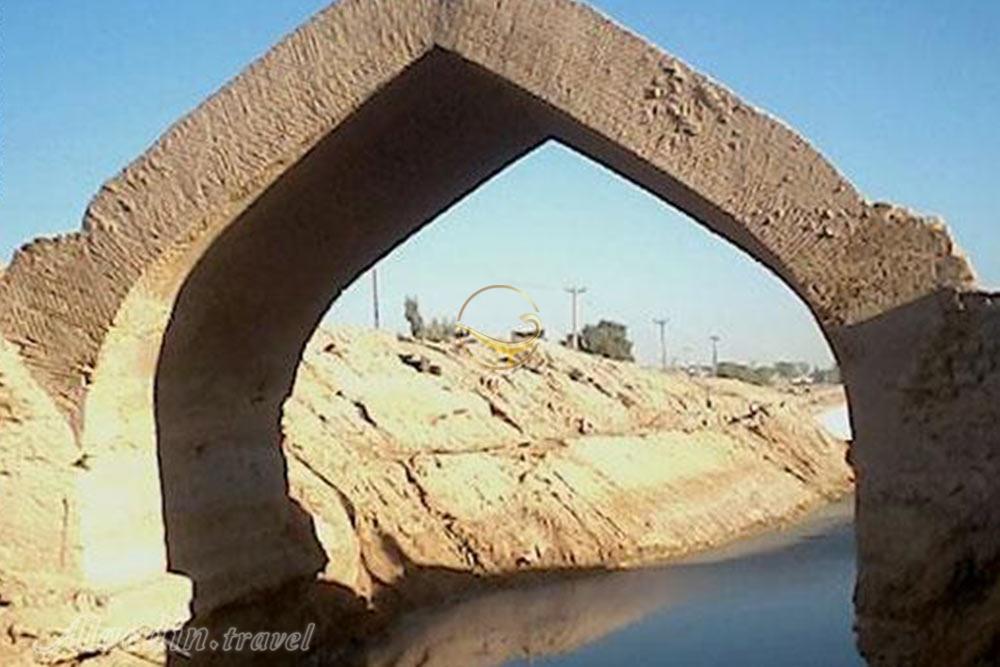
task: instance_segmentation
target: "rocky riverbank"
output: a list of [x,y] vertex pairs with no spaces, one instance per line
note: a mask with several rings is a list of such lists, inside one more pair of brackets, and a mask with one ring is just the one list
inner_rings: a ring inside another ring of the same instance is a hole
[[576,353],[555,345],[544,345],[539,363],[507,375],[487,376],[461,351],[449,346],[402,340],[386,333],[340,329],[321,331],[310,345],[285,414],[285,447],[292,496],[315,518],[318,535],[331,558],[324,576],[367,598],[404,577],[409,568],[446,568],[491,577],[520,571],[636,565],[705,549],[795,517],[815,505],[841,497],[851,489],[851,472],[845,461],[846,445],[820,430],[811,416],[817,405],[829,405],[836,390],[796,395],[725,380],[693,379]]
[[[726,380],[698,379],[593,357],[545,343],[537,363],[504,375],[485,374],[464,351],[449,345],[412,341],[383,332],[340,328],[319,330],[309,346],[284,413],[284,449],[290,495],[307,512],[328,561],[316,585],[327,586],[350,614],[384,620],[400,609],[437,601],[480,585],[562,573],[634,567],[706,549],[794,519],[811,508],[844,496],[853,487],[844,444],[817,427],[813,412],[838,400],[837,388],[795,394]],[[56,419],[40,408],[26,377],[7,354],[0,383],[0,456],[28,443],[43,453],[32,473],[41,499],[59,497],[44,490],[66,481],[44,472],[80,467]],[[1,569],[30,565],[30,554],[61,542],[59,508],[40,504],[30,520],[45,530],[29,530],[13,517],[5,518]],[[1,657],[24,659],[33,640],[27,622],[34,593],[16,585],[17,572],[0,571]],[[87,656],[86,664],[136,664],[164,658],[155,640],[141,650]],[[284,607],[271,605],[252,622],[282,616]],[[27,471],[24,461],[6,461],[6,470]],[[307,604],[286,615],[308,613]]]

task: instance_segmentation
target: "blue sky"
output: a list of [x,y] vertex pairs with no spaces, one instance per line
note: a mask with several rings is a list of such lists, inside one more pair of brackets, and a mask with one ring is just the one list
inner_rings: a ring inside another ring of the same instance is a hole
[[[963,0],[897,3],[880,0],[766,2],[600,0],[596,7],[792,125],[835,163],[868,197],[901,202],[919,211],[943,215],[974,262],[984,284],[1000,286],[1000,235],[997,230],[1000,81],[1000,3]],[[563,333],[569,325],[569,300],[560,288],[575,281],[591,287],[582,304],[584,321],[607,317],[628,323],[642,359],[653,360],[658,350],[652,316],[670,317],[671,356],[703,361],[711,332],[723,335],[723,356],[751,361],[798,358],[821,364],[829,359],[825,344],[806,309],[766,271],[666,206],[561,146],[548,146],[519,163],[461,203],[381,263],[387,325],[402,328],[402,297],[417,293],[427,315],[453,315],[467,293],[488,282],[514,282],[533,294],[552,333]],[[315,0],[174,0],[168,3],[5,0],[0,23],[0,262],[29,237],[76,229],[88,200],[101,184],[154,141],[163,130],[326,3]],[[334,306],[332,321],[368,323],[368,280],[363,280]]]

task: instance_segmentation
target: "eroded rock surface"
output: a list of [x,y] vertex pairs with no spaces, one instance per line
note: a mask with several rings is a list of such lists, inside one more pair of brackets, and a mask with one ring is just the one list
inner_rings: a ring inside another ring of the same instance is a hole
[[[285,448],[292,494],[315,519],[317,532],[331,558],[324,576],[367,597],[418,568],[445,568],[488,576],[533,569],[612,567],[641,563],[704,548],[795,516],[803,510],[846,493],[851,486],[845,444],[825,434],[812,419],[808,399],[723,380],[691,380],[545,345],[539,365],[505,375],[486,375],[465,352],[451,346],[402,341],[387,333],[337,329],[320,332],[309,347],[285,415]],[[441,372],[421,372],[406,361],[422,355]]]

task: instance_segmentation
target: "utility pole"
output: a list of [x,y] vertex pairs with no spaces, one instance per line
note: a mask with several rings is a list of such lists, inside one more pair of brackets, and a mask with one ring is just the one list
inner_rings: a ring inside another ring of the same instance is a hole
[[373,304],[374,324],[375,330],[380,328],[379,297],[378,296],[378,277],[377,268],[373,267],[372,272],[372,286]]
[[586,292],[588,288],[580,286],[565,287],[565,291],[571,294],[572,300],[572,326],[571,343],[572,349],[579,350],[578,319],[578,296]]
[[663,371],[666,371],[668,366],[667,361],[666,332],[666,326],[668,322],[668,319],[658,319],[654,318],[653,323],[659,327],[660,333],[661,357],[661,366]]
[[713,377],[718,377],[718,342],[722,339],[717,335],[713,335],[709,337],[712,342],[712,359]]

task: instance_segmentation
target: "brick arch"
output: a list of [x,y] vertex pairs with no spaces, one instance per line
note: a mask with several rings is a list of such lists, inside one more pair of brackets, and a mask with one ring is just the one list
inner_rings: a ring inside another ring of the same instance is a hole
[[92,483],[113,483],[126,469],[145,480],[128,505],[141,531],[132,537],[134,572],[110,572],[100,566],[119,545],[115,524],[93,506],[82,516],[84,578],[104,587],[128,586],[165,569],[186,574],[195,584],[195,605],[207,609],[256,590],[315,573],[324,563],[308,518],[288,499],[278,420],[303,346],[331,301],[358,273],[493,174],[547,139],[558,139],[651,191],[750,254],[779,276],[809,306],[843,362],[862,440],[869,422],[886,405],[865,366],[887,338],[879,328],[896,313],[973,289],[973,274],[941,224],[896,207],[866,202],[830,164],[794,132],[689,67],[584,6],[565,0],[342,0],[307,23],[168,131],[154,146],[103,187],[86,211],[82,232],[24,247],[0,279],[0,329],[72,424],[83,449],[94,454]]
[[726,89],[586,7],[567,0],[412,0],[394,3],[377,0],[345,0],[317,15],[172,128],[97,194],[86,211],[82,232],[35,242],[19,250],[0,284],[6,306],[0,315],[0,332],[22,347],[27,362],[67,412],[78,417],[99,352],[129,296],[140,280],[225,229],[286,171],[353,115],[371,97],[431,52],[447,52],[522,91],[554,116],[544,128],[667,200],[762,261],[801,295],[825,328],[858,322],[942,288],[971,287],[972,273],[941,224],[888,205],[867,203],[823,157],[783,124],[742,101]]

